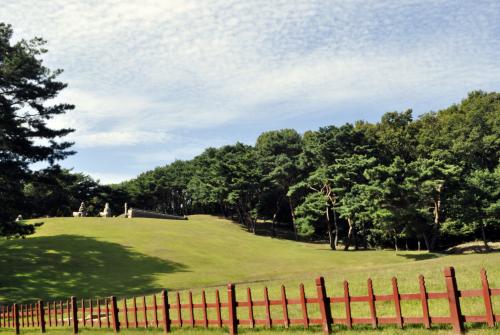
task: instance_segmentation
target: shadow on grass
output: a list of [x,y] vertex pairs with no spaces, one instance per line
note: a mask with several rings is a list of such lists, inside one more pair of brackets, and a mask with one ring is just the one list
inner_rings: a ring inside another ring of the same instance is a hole
[[500,249],[495,248],[487,247],[483,245],[458,245],[460,246],[453,247],[447,250],[446,253],[451,254],[476,254],[493,253],[500,252]]
[[73,295],[82,298],[114,295],[118,296],[157,291],[162,288],[155,286],[154,275],[184,271],[186,267],[181,264],[162,259],[141,254],[119,244],[102,241],[87,237],[71,235],[58,235],[60,236],[37,237],[20,240],[7,240],[0,243],[0,296],[11,302],[32,301],[38,299],[51,300],[69,297]]
[[435,253],[429,253],[409,254],[404,254],[398,253],[397,255],[405,258],[417,261],[427,260],[429,259],[433,259],[437,258],[442,257],[442,255]]

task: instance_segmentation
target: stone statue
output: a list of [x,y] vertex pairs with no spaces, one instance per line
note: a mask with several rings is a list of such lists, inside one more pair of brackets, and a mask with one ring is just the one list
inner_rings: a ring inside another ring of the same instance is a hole
[[78,212],[73,212],[73,217],[85,217],[87,213],[86,211],[86,207],[85,202],[81,202],[81,204]]
[[18,215],[15,220],[15,222],[19,222],[23,220],[23,219],[22,215]]
[[85,202],[81,202],[80,209],[79,207],[79,212],[84,213],[86,213],[86,207]]
[[102,217],[109,217],[111,216],[111,212],[109,207],[109,203],[105,203],[105,206],[103,211],[98,214]]

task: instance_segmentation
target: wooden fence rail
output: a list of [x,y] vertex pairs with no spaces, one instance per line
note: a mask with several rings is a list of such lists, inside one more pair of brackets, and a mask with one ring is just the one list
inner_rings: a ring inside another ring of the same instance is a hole
[[[492,297],[500,295],[500,289],[490,288],[486,272],[484,268],[480,273],[482,288],[470,290],[458,290],[454,269],[450,267],[444,269],[446,292],[427,292],[424,276],[419,276],[419,293],[400,293],[396,277],[391,280],[392,294],[376,295],[370,278],[367,283],[367,294],[362,296],[351,296],[347,280],[343,284],[343,294],[339,296],[328,296],[323,277],[316,279],[316,296],[306,297],[303,283],[299,285],[299,293],[297,298],[290,298],[284,285],[280,287],[280,299],[270,299],[267,287],[263,291],[263,297],[259,300],[252,296],[252,290],[247,287],[246,296],[237,299],[234,284],[227,284],[227,301],[221,301],[218,289],[214,291],[214,302],[207,302],[205,290],[201,292],[200,302],[193,302],[192,292],[188,291],[187,302],[181,303],[180,293],[176,293],[174,301],[169,301],[167,291],[162,291],[159,301],[154,294],[148,306],[146,297],[139,298],[123,299],[120,307],[115,297],[91,300],[77,300],[74,296],[65,301],[39,302],[32,304],[17,304],[0,306],[0,328],[12,328],[18,335],[20,328],[39,328],[43,334],[47,327],[71,327],[74,334],[78,333],[78,326],[113,329],[116,334],[123,328],[154,327],[163,329],[164,333],[169,333],[172,326],[185,327],[227,327],[230,334],[237,334],[239,326],[251,327],[262,326],[268,327],[279,326],[287,328],[294,324],[305,327],[320,326],[325,334],[332,333],[332,325],[343,325],[350,329],[355,325],[366,324],[376,328],[380,325],[392,324],[400,328],[410,324],[420,324],[427,328],[437,324],[449,324],[455,333],[460,334],[464,332],[464,323],[483,323],[491,327],[500,322],[500,314],[494,314]],[[461,298],[480,297],[485,311],[485,315],[464,315],[461,309]],[[430,315],[429,300],[440,299],[448,302],[450,315],[444,316]],[[421,316],[403,316],[401,301],[414,301],[421,307]],[[394,316],[378,316],[376,302],[388,302],[394,305]],[[351,309],[353,303],[366,303],[370,314],[364,317],[353,317]],[[335,317],[331,309],[337,305],[345,312],[343,317]],[[289,308],[297,308],[301,317],[290,317]],[[263,318],[256,318],[257,308],[263,309]],[[309,315],[312,310],[319,311],[318,316]]]

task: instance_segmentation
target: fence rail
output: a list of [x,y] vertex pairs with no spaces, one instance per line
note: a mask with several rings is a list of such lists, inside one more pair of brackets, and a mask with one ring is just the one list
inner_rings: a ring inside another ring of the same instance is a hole
[[[460,334],[464,332],[464,323],[483,323],[491,327],[500,322],[500,314],[494,314],[492,297],[500,295],[500,289],[490,288],[486,271],[480,270],[482,288],[470,290],[458,290],[454,269],[450,267],[444,269],[446,292],[427,292],[424,276],[419,276],[419,293],[400,293],[397,278],[391,278],[392,294],[375,295],[371,278],[367,282],[367,294],[362,296],[350,295],[349,282],[343,281],[343,296],[328,296],[323,276],[316,279],[316,296],[307,297],[302,283],[299,287],[299,294],[297,298],[288,298],[285,286],[280,286],[280,299],[270,299],[267,287],[263,289],[263,299],[257,300],[253,297],[251,288],[247,288],[245,297],[237,301],[235,286],[229,283],[227,287],[227,301],[221,301],[218,288],[214,292],[214,302],[207,302],[205,290],[201,292],[200,302],[193,302],[193,296],[190,290],[187,295],[187,303],[181,303],[180,293],[176,292],[174,301],[169,301],[167,291],[162,291],[159,300],[155,294],[151,297],[149,306],[146,297],[139,298],[123,299],[119,307],[116,297],[91,300],[78,300],[74,296],[66,301],[48,302],[39,301],[31,304],[14,304],[0,307],[0,327],[11,328],[19,335],[20,328],[39,328],[43,334],[47,327],[70,327],[76,335],[80,326],[112,329],[117,334],[121,328],[153,327],[162,328],[165,333],[169,333],[172,326],[185,327],[227,327],[230,334],[236,334],[239,326],[253,327],[262,326],[270,328],[277,325],[287,328],[292,325],[300,325],[306,328],[319,324],[325,334],[332,333],[332,325],[343,325],[350,329],[353,325],[366,324],[376,328],[380,325],[392,324],[402,328],[406,325],[420,324],[427,328],[437,324],[449,324],[455,333]],[[461,298],[480,297],[485,311],[485,315],[464,315],[461,309]],[[429,300],[440,299],[448,302],[449,315],[445,316],[430,315]],[[401,305],[401,301],[415,301],[421,307],[421,316],[403,316]],[[376,302],[388,302],[393,304],[394,316],[377,316]],[[353,303],[367,303],[370,316],[354,317],[351,309]],[[334,317],[331,308],[339,304],[344,311],[344,317]],[[289,313],[290,307],[298,308],[300,317],[290,318]],[[256,308],[264,308],[263,318],[256,318]],[[281,313],[270,313],[273,306],[279,309]],[[317,316],[308,315],[312,309],[319,312]],[[195,311],[201,314],[201,318],[195,318]]]

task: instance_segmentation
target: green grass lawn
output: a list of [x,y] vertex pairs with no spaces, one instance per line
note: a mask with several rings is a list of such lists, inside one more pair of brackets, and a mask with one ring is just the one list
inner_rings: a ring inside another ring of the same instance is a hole
[[[432,291],[444,291],[442,268],[453,265],[457,271],[459,288],[480,288],[479,269],[484,266],[488,271],[491,287],[500,287],[500,253],[464,255],[450,255],[421,252],[387,251],[332,251],[324,244],[300,243],[249,234],[233,223],[210,216],[196,215],[185,221],[146,219],[104,218],[55,218],[31,221],[44,223],[35,234],[25,239],[0,241],[0,302],[64,299],[73,295],[79,298],[100,297],[114,295],[121,297],[154,293],[166,288],[172,291],[192,288],[195,301],[199,301],[200,289],[207,286],[207,300],[213,301],[213,287],[222,287],[228,282],[237,283],[237,295],[243,298],[247,285],[253,289],[255,297],[262,298],[262,286],[269,286],[271,298],[279,298],[279,286],[284,282],[289,298],[298,297],[298,286],[302,281],[306,286],[306,293],[311,296],[315,294],[314,277],[321,275],[325,276],[329,294],[342,295],[342,280],[349,279],[352,295],[366,295],[366,278],[372,277],[376,294],[387,294],[391,292],[390,278],[397,275],[401,292],[418,292],[417,274],[425,274],[428,289]],[[463,304],[463,310],[471,314],[484,314],[482,302],[468,297],[470,304]],[[447,315],[447,305],[437,300],[431,304],[431,315]],[[419,315],[420,311],[416,302],[403,302],[403,315]],[[387,302],[378,302],[377,307],[380,316],[393,315],[393,306]],[[352,316],[368,316],[368,307],[362,303],[354,303]],[[472,329],[471,334],[493,334],[489,329]],[[404,334],[421,334],[429,332],[418,328]],[[494,298],[496,313],[500,310],[500,298]],[[334,315],[342,315],[342,309],[333,307]],[[225,299],[225,290],[221,289],[221,299]],[[279,307],[274,307],[272,313],[279,313]],[[291,317],[300,312],[291,309]],[[396,329],[388,329],[389,333],[399,333]],[[449,330],[435,330],[436,335]],[[256,318],[264,313],[256,310]],[[342,330],[341,334],[352,334],[346,330]],[[247,311],[238,309],[244,316]],[[304,333],[299,329],[292,333]]]

